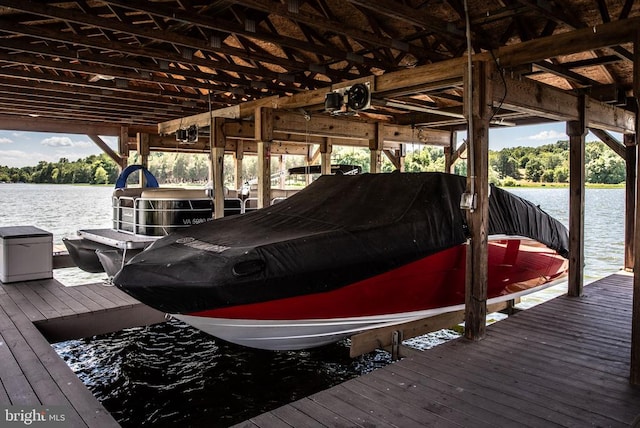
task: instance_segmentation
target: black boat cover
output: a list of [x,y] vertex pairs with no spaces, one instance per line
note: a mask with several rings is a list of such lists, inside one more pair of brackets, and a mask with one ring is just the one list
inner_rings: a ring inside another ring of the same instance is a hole
[[[165,312],[186,313],[328,291],[371,277],[465,242],[467,238],[465,211],[458,206],[466,185],[465,177],[441,173],[391,173],[377,174],[322,176],[304,190],[278,204],[246,214],[222,218],[181,230],[157,241],[126,264],[114,279],[116,285],[143,302]],[[562,224],[531,203],[497,187],[492,187],[490,198],[489,234],[517,235],[540,241],[566,258],[568,254],[568,231]]]

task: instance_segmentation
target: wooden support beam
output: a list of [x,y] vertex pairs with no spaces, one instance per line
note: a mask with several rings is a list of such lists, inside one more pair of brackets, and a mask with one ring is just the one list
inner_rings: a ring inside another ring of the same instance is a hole
[[127,126],[121,126],[120,131],[118,138],[118,151],[122,159],[122,163],[123,164],[119,165],[121,171],[127,166],[129,154],[129,132]]
[[503,84],[494,85],[494,100],[501,103],[507,109],[522,112],[527,112],[533,115],[545,117],[556,121],[577,120],[578,114],[576,107],[576,96],[572,94],[530,79],[524,78],[518,79],[508,76],[504,76]]
[[236,149],[234,152],[234,173],[236,190],[240,190],[244,183],[243,170],[244,148],[243,146],[244,144],[242,140],[239,140],[236,144]]
[[397,170],[400,172],[405,172],[406,168],[405,169],[406,151],[406,145],[402,144],[400,148],[401,149],[396,150],[396,151],[398,162]]
[[[470,115],[469,138],[470,149],[468,158],[467,193],[475,197],[476,207],[468,211],[467,219],[470,233],[470,241],[467,248],[465,306],[466,310],[465,321],[465,338],[472,340],[482,340],[486,334],[487,294],[488,290],[488,226],[489,204],[489,183],[488,176],[489,164],[488,160],[490,119],[492,114],[494,69],[493,62],[474,62],[472,75],[465,79],[466,85],[471,84],[472,92],[472,99]],[[464,94],[469,93],[468,88]]]
[[634,237],[636,210],[636,190],[637,147],[635,141],[635,135],[625,134],[624,141],[626,154],[625,159],[626,168],[625,203],[625,245],[624,249],[625,253],[624,262],[624,267],[626,271],[634,271]]
[[370,154],[370,173],[381,173],[382,158],[381,158],[383,147],[383,125],[380,123],[378,123],[374,134],[374,138],[370,140],[370,146],[369,144]]
[[457,138],[457,131],[451,131],[449,145],[444,147],[445,161],[445,168],[444,172],[449,173],[453,172],[453,165],[456,160],[452,157],[456,151],[455,147]]
[[[119,137],[122,128],[120,124],[114,124],[88,123],[87,121],[39,118],[20,118],[13,115],[0,115],[0,129],[22,131],[26,129],[32,132],[43,132],[73,134],[91,135],[112,136]],[[155,133],[155,127],[151,126],[132,126],[127,129],[133,135],[139,132]]]
[[579,108],[582,112],[579,120],[567,122],[566,127],[566,132],[569,137],[570,151],[570,158],[569,235],[569,263],[568,296],[578,297],[583,294],[584,281],[583,277],[584,261],[584,214],[585,192],[585,137],[587,133],[586,120],[586,113],[584,96],[580,96]]
[[258,157],[258,208],[268,207],[270,205],[271,187],[271,143],[273,139],[274,113],[274,109],[258,107],[255,111],[255,126]]
[[[136,150],[138,153],[140,161],[140,164],[146,168],[148,167],[149,149],[149,134],[145,133],[136,133]],[[141,187],[146,187],[146,178],[143,171],[141,170],[138,172],[139,176],[139,182]]]
[[214,217],[219,218],[224,217],[224,200],[225,196],[224,187],[224,158],[226,141],[223,129],[224,123],[224,118],[218,117],[213,119],[211,130],[211,142],[210,153],[212,180],[213,185],[214,209]]
[[[410,125],[399,125],[380,123],[371,123],[353,119],[339,118],[323,115],[313,115],[308,121],[301,113],[277,110],[274,119],[274,138],[278,139],[275,134],[285,134],[301,135],[305,138],[310,137],[322,137],[341,138],[349,141],[353,141],[352,145],[367,147],[367,141],[375,139],[378,132],[383,142],[394,143],[413,143],[444,146],[449,143],[449,132],[432,129],[422,129],[416,141],[416,134]],[[381,130],[377,129],[381,124]]]
[[123,158],[110,147],[97,135],[90,134],[87,136],[117,164],[122,167],[124,163]]
[[[631,355],[630,366],[630,383],[634,385],[640,385],[640,269],[634,269],[633,305],[632,318]],[[636,144],[640,143],[640,30],[636,29],[634,33],[633,90],[633,95],[636,105],[636,125],[635,140]],[[637,214],[640,209],[640,172],[640,153],[638,153],[636,167],[636,214],[635,231],[640,231],[640,218]],[[634,233],[634,267],[640,267],[640,233]]]
[[[397,171],[404,172],[405,170],[405,163],[406,149],[404,144],[402,144],[400,149],[394,150],[384,149],[383,152],[396,169]],[[447,149],[445,146],[445,150]]]
[[[519,65],[543,60],[550,58],[624,44],[633,41],[633,35],[640,26],[640,18],[625,19],[579,29],[572,31],[561,33],[516,44],[501,47],[493,51],[493,56],[502,68],[507,68]],[[482,54],[487,61],[493,57],[490,53]]]
[[453,167],[453,165],[462,155],[464,153],[467,151],[467,141],[463,141],[457,149],[452,153],[451,158],[451,164]]
[[376,173],[380,173],[381,171],[382,155],[382,151],[373,149],[371,150],[370,151],[370,170],[369,172],[373,174]]
[[629,111],[616,106],[604,103],[591,98],[586,98],[586,111],[587,127],[594,128],[623,133],[634,133],[636,128],[635,121],[635,114]]
[[619,156],[624,159],[625,159],[627,155],[627,151],[625,145],[619,141],[613,136],[608,132],[604,130],[593,128],[589,128],[589,131],[592,133],[610,148]]
[[[494,85],[494,101],[501,102],[503,107],[507,109],[542,117],[556,121],[575,121],[580,120],[581,111],[577,107],[580,103],[578,99],[584,96],[566,92],[554,87],[526,78],[517,79],[508,76],[504,76],[503,84]],[[585,109],[587,110],[586,123],[590,128],[604,129],[624,133],[631,133],[636,131],[634,122],[635,116],[632,112],[586,97]]]
[[263,107],[268,107],[275,108],[277,105],[278,96],[271,96],[233,106],[226,107],[207,112],[179,119],[175,119],[158,124],[157,133],[161,135],[166,135],[175,133],[179,129],[185,129],[194,124],[200,128],[205,128],[210,127],[214,118],[238,119],[250,116],[254,113],[256,108]]
[[[633,34],[640,25],[640,18],[630,18],[558,34],[498,48],[491,53],[485,52],[473,56],[475,61],[497,61],[504,69],[560,56],[628,43],[633,40]],[[467,57],[460,57],[416,67],[383,74],[374,78],[373,93],[380,97],[391,97],[395,95],[407,93],[407,88],[413,88],[412,93],[424,91],[425,86],[431,87],[439,82],[447,82],[448,86],[461,83]],[[272,97],[249,102],[240,105],[241,112],[235,110],[237,106],[214,110],[213,115],[238,118],[250,115],[256,107],[267,106],[279,109],[294,109],[302,107],[323,105],[326,93],[332,88],[321,88],[316,90],[302,92],[288,97]],[[206,126],[211,117],[207,113],[165,122],[158,125],[158,134],[169,134],[174,132],[180,127],[187,127],[193,124]],[[539,99],[539,92],[529,92],[529,99]],[[341,82],[340,86],[348,86],[361,79],[351,81]],[[570,117],[563,117],[556,120],[578,120]],[[573,108],[566,113],[571,114]]]
[[[353,358],[373,351],[380,348],[386,348],[392,345],[392,333],[400,330],[403,340],[419,336],[431,332],[452,327],[463,322],[465,318],[465,310],[459,310],[401,324],[376,329],[368,331],[351,336],[350,357]],[[487,310],[489,313],[501,311],[509,307],[509,302],[502,302],[489,305]]]
[[331,161],[332,149],[333,147],[330,139],[326,138],[324,142],[320,144],[319,149],[320,156],[321,174],[324,175],[331,175]]

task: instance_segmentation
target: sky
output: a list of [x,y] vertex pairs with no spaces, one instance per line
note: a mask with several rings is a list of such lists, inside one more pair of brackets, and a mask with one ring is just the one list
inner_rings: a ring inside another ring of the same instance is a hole
[[[102,152],[88,136],[84,135],[12,131],[0,131],[0,166],[18,167],[31,166],[36,166],[39,161],[58,162],[62,157],[73,161],[93,154],[98,155]],[[117,149],[117,137],[101,137],[110,147]]]
[[[94,154],[99,155],[101,151],[88,136],[84,135],[5,131],[0,130],[0,166],[20,167],[37,165],[39,161],[56,162],[61,158],[66,158],[72,161]],[[513,127],[494,128],[490,131],[489,142],[491,150],[499,150],[505,147],[526,146],[538,146],[568,139],[565,132],[566,126],[564,122],[559,122],[540,125]],[[105,142],[114,149],[117,147],[117,137],[102,137]],[[587,141],[598,140],[592,135],[587,135]],[[465,133],[458,133],[459,142],[465,137]]]

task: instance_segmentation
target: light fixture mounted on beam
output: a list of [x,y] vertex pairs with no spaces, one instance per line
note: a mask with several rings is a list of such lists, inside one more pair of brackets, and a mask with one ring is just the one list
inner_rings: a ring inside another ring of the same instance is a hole
[[351,86],[340,88],[326,94],[325,99],[325,111],[329,112],[333,115],[354,115],[359,111],[367,109],[371,107],[371,97],[370,82],[358,83]]
[[185,129],[178,129],[176,132],[176,139],[179,143],[190,144],[195,144],[198,140],[198,129],[197,125],[192,125]]

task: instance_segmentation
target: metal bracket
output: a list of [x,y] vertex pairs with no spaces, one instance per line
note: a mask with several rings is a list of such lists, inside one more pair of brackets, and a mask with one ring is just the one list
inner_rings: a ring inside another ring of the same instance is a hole
[[402,331],[398,330],[394,330],[392,333],[392,342],[391,346],[392,360],[395,361],[401,359],[400,350],[402,342],[402,335],[403,337]]

